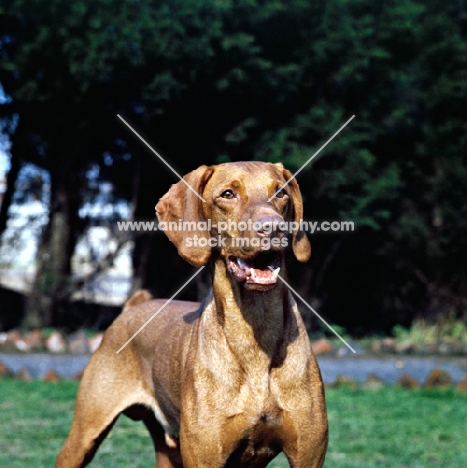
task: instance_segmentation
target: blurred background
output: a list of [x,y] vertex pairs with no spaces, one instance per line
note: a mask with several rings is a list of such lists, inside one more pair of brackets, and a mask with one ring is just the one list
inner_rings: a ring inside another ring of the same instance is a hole
[[[117,220],[154,220],[154,205],[177,179],[116,117],[119,113],[182,175],[203,164],[255,159],[283,163],[291,172],[299,168],[352,114],[357,116],[298,177],[304,200],[306,220],[354,221],[355,232],[319,232],[310,236],[314,254],[306,266],[291,261],[288,269],[292,285],[329,321],[356,337],[371,334],[389,335],[395,326],[409,326],[414,321],[464,320],[467,313],[467,6],[466,0],[320,0],[316,1],[194,0],[151,1],[147,0],[1,0],[0,17],[0,329],[57,327],[70,332],[82,327],[106,328],[132,290],[145,287],[158,297],[170,297],[193,271],[178,255],[164,234],[143,232],[118,232]],[[205,293],[209,278],[207,274],[184,289],[178,298],[197,300]],[[302,311],[311,332],[320,326],[306,308]]]

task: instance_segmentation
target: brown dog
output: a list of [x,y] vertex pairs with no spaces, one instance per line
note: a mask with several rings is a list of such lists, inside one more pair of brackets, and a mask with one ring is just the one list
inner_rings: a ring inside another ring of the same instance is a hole
[[[80,385],[71,432],[58,457],[56,466],[60,468],[82,467],[88,463],[120,413],[144,421],[152,437],[156,452],[158,468],[264,467],[283,450],[293,468],[321,467],[325,456],[328,429],[322,379],[304,326],[293,297],[278,276],[287,239],[281,221],[301,221],[302,202],[298,186],[294,179],[276,194],[278,190],[292,175],[279,164],[243,162],[198,168],[172,187],[156,206],[159,221],[166,224],[166,233],[184,259],[197,266],[205,265],[211,259],[213,271],[212,291],[201,304],[172,301],[117,355],[119,348],[167,301],[149,299],[142,291],[132,298],[105,334],[102,344],[89,361]],[[304,232],[294,231],[291,242],[294,255],[301,262],[308,261],[311,246]],[[204,203],[188,188],[187,183],[205,199]],[[184,231],[174,229],[179,222],[186,222]]]

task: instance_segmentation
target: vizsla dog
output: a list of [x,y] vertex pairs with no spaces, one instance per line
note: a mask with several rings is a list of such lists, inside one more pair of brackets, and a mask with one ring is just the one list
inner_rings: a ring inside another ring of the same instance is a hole
[[[69,436],[58,456],[56,466],[60,468],[81,468],[88,463],[120,413],[145,422],[154,442],[158,468],[175,468],[264,467],[282,450],[293,468],[322,467],[329,435],[322,379],[303,323],[292,295],[278,276],[288,244],[298,261],[306,262],[310,255],[310,247],[306,234],[296,229],[288,239],[284,223],[302,219],[302,201],[296,180],[279,189],[292,176],[282,165],[258,162],[238,162],[198,168],[172,187],[156,206],[157,216],[182,257],[195,266],[201,266],[211,262],[213,277],[211,291],[201,304],[173,300],[117,355],[118,350],[165,304],[166,300],[148,300],[147,293],[139,292],[129,300],[122,313],[108,329],[99,348],[92,357],[84,373],[78,393],[74,418]],[[186,230],[175,229],[182,222]]]

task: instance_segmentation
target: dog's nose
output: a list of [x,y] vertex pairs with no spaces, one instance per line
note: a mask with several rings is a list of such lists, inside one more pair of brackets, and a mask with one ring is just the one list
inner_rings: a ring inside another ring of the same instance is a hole
[[284,221],[282,217],[278,216],[267,216],[263,217],[256,221],[255,226],[255,230],[260,237],[278,237],[282,238],[285,234],[285,230]]

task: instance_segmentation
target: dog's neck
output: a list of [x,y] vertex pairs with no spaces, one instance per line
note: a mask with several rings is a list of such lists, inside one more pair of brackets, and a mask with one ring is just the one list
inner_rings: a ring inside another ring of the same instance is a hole
[[246,366],[250,364],[254,366],[260,365],[267,365],[271,368],[280,365],[285,357],[287,336],[286,329],[291,320],[290,303],[288,292],[280,281],[268,290],[263,291],[249,290],[242,284],[238,282],[228,273],[223,259],[219,258],[213,264],[213,288],[216,316],[230,348],[239,360],[244,362]]

